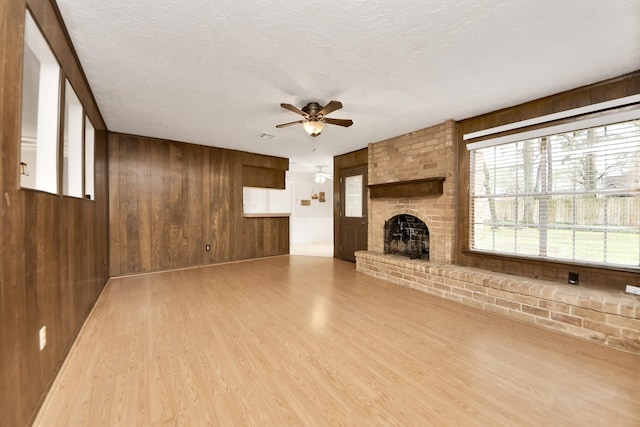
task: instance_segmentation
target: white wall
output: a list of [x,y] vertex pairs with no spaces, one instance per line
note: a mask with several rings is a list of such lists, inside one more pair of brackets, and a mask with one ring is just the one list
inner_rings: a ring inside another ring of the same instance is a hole
[[27,163],[27,173],[30,175],[20,175],[20,183],[21,187],[26,188],[36,188],[35,172],[37,167],[36,158],[36,144],[30,143],[21,142],[21,148],[20,161],[26,163]]
[[[324,184],[318,184],[313,181],[313,174],[305,173],[287,172],[287,182],[292,183],[293,193],[293,207],[290,219],[290,244],[333,241],[333,181],[328,179]],[[312,192],[319,195],[319,192],[325,192],[326,202],[320,202],[319,199],[311,199]],[[311,206],[301,206],[301,200],[311,200]]]

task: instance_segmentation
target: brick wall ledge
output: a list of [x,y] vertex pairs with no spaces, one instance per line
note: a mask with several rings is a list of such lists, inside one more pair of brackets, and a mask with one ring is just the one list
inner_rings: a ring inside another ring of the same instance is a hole
[[398,256],[366,251],[359,251],[355,253],[357,271],[397,284],[532,324],[603,344],[607,346],[640,354],[640,297],[621,292],[593,289],[493,272],[474,268],[440,264]]

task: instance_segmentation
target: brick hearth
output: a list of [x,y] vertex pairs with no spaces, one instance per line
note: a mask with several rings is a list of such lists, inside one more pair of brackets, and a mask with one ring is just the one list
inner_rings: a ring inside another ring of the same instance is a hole
[[498,314],[531,324],[640,354],[640,298],[622,293],[603,291],[491,272],[473,268],[440,264],[393,255],[388,255],[359,250],[356,254],[357,271],[397,284]]

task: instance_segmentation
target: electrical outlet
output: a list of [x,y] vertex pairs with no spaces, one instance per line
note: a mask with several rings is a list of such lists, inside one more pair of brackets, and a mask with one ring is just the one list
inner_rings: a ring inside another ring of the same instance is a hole
[[43,326],[39,331],[39,347],[40,351],[42,351],[46,345],[46,326]]
[[579,281],[579,274],[575,272],[569,272],[568,275],[568,283],[574,285],[578,285]]
[[206,252],[207,251],[210,251],[211,249],[211,247],[208,243],[205,247]]
[[626,292],[629,293],[637,295],[640,295],[640,286],[638,286],[626,285]]

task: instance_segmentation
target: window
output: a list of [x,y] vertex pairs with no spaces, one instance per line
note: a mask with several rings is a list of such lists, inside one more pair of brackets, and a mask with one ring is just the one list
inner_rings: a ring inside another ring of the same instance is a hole
[[525,138],[509,135],[506,141],[502,138],[469,144],[470,158],[470,249],[476,251],[588,263],[629,267],[640,267],[640,111],[636,109],[610,116],[600,116],[595,119],[552,127],[527,133]]
[[54,193],[58,193],[58,154],[59,93],[60,89],[60,68],[44,37],[31,16],[27,11],[25,18],[25,29],[23,63],[22,110],[20,157],[20,185],[24,188],[30,188]]
[[86,117],[85,120],[85,190],[85,198],[91,200],[95,200],[94,188],[95,176],[94,172],[95,156],[95,129],[88,117]]
[[362,217],[363,215],[362,205],[363,193],[363,175],[356,175],[352,176],[345,177],[345,217]]
[[81,198],[83,193],[83,117],[83,107],[69,82],[66,80],[65,89],[65,104],[64,127],[63,156],[63,194],[70,196]]

